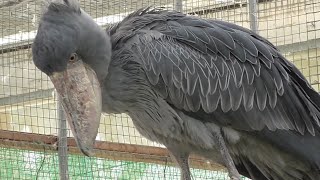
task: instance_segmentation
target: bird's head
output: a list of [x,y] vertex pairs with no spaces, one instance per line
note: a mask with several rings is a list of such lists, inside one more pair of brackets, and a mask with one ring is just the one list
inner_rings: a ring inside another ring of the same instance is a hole
[[98,130],[101,113],[101,85],[107,74],[111,56],[111,45],[109,37],[105,31],[97,25],[91,17],[81,9],[79,3],[75,0],[55,0],[48,3],[40,21],[36,37],[32,46],[33,60],[37,68],[49,76],[62,100],[62,104],[66,113],[68,122],[79,147],[84,154],[90,155]]

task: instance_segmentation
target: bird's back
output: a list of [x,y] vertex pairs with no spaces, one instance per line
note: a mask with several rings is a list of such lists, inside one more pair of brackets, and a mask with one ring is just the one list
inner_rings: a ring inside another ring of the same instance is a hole
[[[258,179],[295,179],[314,180],[319,179],[320,159],[319,151],[320,147],[319,125],[320,111],[320,96],[311,86],[297,68],[282,55],[275,46],[265,39],[249,30],[230,23],[214,20],[205,20],[172,11],[142,9],[130,15],[121,22],[108,29],[113,46],[114,66],[121,64],[122,70],[126,72],[129,79],[140,78],[130,81],[134,84],[139,81],[136,92],[136,106],[140,106],[150,110],[143,115],[130,111],[134,121],[140,133],[161,143],[176,142],[184,143],[196,152],[208,156],[208,147],[211,147],[210,132],[212,126],[217,126],[223,130],[226,142],[239,171],[246,175]],[[134,108],[138,112],[143,112],[143,108]],[[161,110],[152,109],[153,105]]]

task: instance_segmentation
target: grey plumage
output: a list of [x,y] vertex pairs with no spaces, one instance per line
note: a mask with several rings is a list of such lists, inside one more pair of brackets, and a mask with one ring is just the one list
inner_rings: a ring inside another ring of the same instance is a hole
[[[190,153],[195,153],[227,166],[224,156],[219,153],[225,151],[231,155],[234,165],[240,173],[254,179],[292,179],[315,180],[320,178],[320,156],[318,152],[320,148],[320,122],[320,96],[310,85],[296,67],[282,56],[277,48],[264,38],[242,27],[222,21],[201,19],[173,11],[146,8],[136,11],[119,23],[108,28],[106,34],[110,39],[112,54],[108,52],[96,52],[97,57],[103,55],[112,57],[101,62],[106,69],[92,65],[91,58],[85,58],[89,54],[85,48],[74,50],[83,57],[83,61],[91,66],[95,71],[100,81],[102,88],[103,111],[109,113],[127,113],[140,133],[147,138],[165,145],[179,164],[182,171],[182,178],[189,179],[190,175],[188,164],[188,157]],[[102,48],[89,46],[92,50]],[[222,150],[217,143],[222,143]]]
[[[148,80],[143,86],[158,93],[147,98],[147,103],[138,99],[137,104],[151,105],[150,99],[155,99],[160,97],[166,101],[165,105],[154,104],[155,109],[147,114],[158,114],[158,117],[137,117],[142,124],[135,124],[141,128],[140,132],[151,139],[163,143],[157,136],[164,138],[174,134],[173,139],[208,149],[212,148],[214,143],[209,131],[205,132],[206,127],[202,127],[204,122],[204,126],[212,123],[233,128],[240,134],[244,132],[252,135],[271,130],[284,130],[289,133],[300,132],[302,139],[304,134],[309,134],[315,135],[315,131],[319,132],[319,97],[310,87],[306,80],[292,64],[283,57],[273,45],[261,37],[243,28],[224,22],[211,20],[207,21],[173,12],[146,11],[139,11],[110,29],[110,33],[113,47],[125,44],[124,47],[119,48],[121,57],[117,56],[118,48],[113,48],[115,54],[112,59],[122,59],[127,57],[126,66],[139,67],[142,73]],[[194,122],[186,123],[184,118],[178,115],[175,121],[163,120],[171,117],[165,117],[173,110],[194,118]],[[316,96],[317,102],[309,98],[304,94],[300,94],[306,89]],[[315,164],[319,164],[319,156],[314,152],[308,155],[314,158]],[[315,146],[319,147],[319,137],[306,135],[316,142]],[[155,110],[159,108],[164,110],[167,105],[167,113],[159,115]],[[159,130],[158,134],[144,131],[150,130],[154,133],[154,127]],[[143,123],[154,123],[153,120],[160,124],[153,124],[148,127]],[[188,132],[188,125],[196,129]],[[129,113],[134,117],[137,112],[133,111]],[[133,78],[135,74],[128,75]],[[298,149],[296,153],[302,153]],[[312,117],[309,113],[315,114]],[[195,124],[199,122],[199,127]],[[190,134],[190,139],[186,138]],[[170,133],[169,128],[173,129]]]

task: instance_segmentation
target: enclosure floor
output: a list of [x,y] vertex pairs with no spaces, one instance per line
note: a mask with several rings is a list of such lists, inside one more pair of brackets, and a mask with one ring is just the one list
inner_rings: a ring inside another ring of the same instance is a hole
[[[73,180],[92,179],[106,179],[129,180],[146,180],[150,179],[155,180],[179,180],[180,176],[179,169],[174,167],[164,166],[156,164],[148,163],[125,161],[115,161],[99,158],[92,158],[79,155],[69,155],[68,159],[69,163],[69,178]],[[0,179],[2,180],[6,179],[47,180],[59,180],[59,175],[58,158],[57,153],[47,152],[42,152],[14,149],[0,147]],[[217,171],[210,171],[206,170],[192,169],[193,179],[198,180],[208,179],[221,180],[225,180],[229,179],[226,173]]]

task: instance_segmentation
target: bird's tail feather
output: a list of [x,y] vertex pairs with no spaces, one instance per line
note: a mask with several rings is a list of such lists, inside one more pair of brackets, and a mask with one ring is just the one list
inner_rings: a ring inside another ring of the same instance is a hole
[[239,173],[253,180],[288,180],[286,179],[295,180],[317,180],[320,178],[319,173],[318,175],[316,171],[310,171],[306,173],[300,170],[293,167],[287,169],[281,173],[278,172],[280,171],[274,171],[273,169],[269,168],[264,164],[262,163],[258,163],[247,158],[239,158],[238,164],[236,164],[236,168],[238,169]]
[[[297,143],[301,141],[301,139],[292,139],[289,143],[285,144],[286,148],[280,148],[276,141],[262,142],[259,136],[253,135],[249,133],[245,133],[240,140],[242,142],[229,146],[230,152],[234,158],[235,163],[239,172],[255,180],[284,180],[288,179],[297,180],[320,180],[320,168],[315,161],[311,162],[313,158],[307,157],[303,157],[299,155],[292,150],[294,141],[295,141],[297,146],[305,149],[307,155],[309,152],[310,154],[318,152],[320,145],[320,141],[316,139],[312,139],[302,144]],[[275,138],[285,138],[292,137],[292,134],[286,136],[280,133],[271,132]],[[312,143],[317,143],[314,148]],[[265,134],[265,131],[261,132]],[[281,139],[279,142],[283,142]]]
[[[309,114],[313,117],[314,121],[315,129],[320,132],[320,95],[311,85],[304,76],[296,67],[292,65],[293,66],[286,66],[287,71],[290,76],[291,76],[292,84],[294,87],[296,91],[298,97],[300,97],[301,101],[302,101],[309,112]],[[285,61],[284,58],[280,59],[280,60]],[[282,64],[284,64],[283,61]]]

